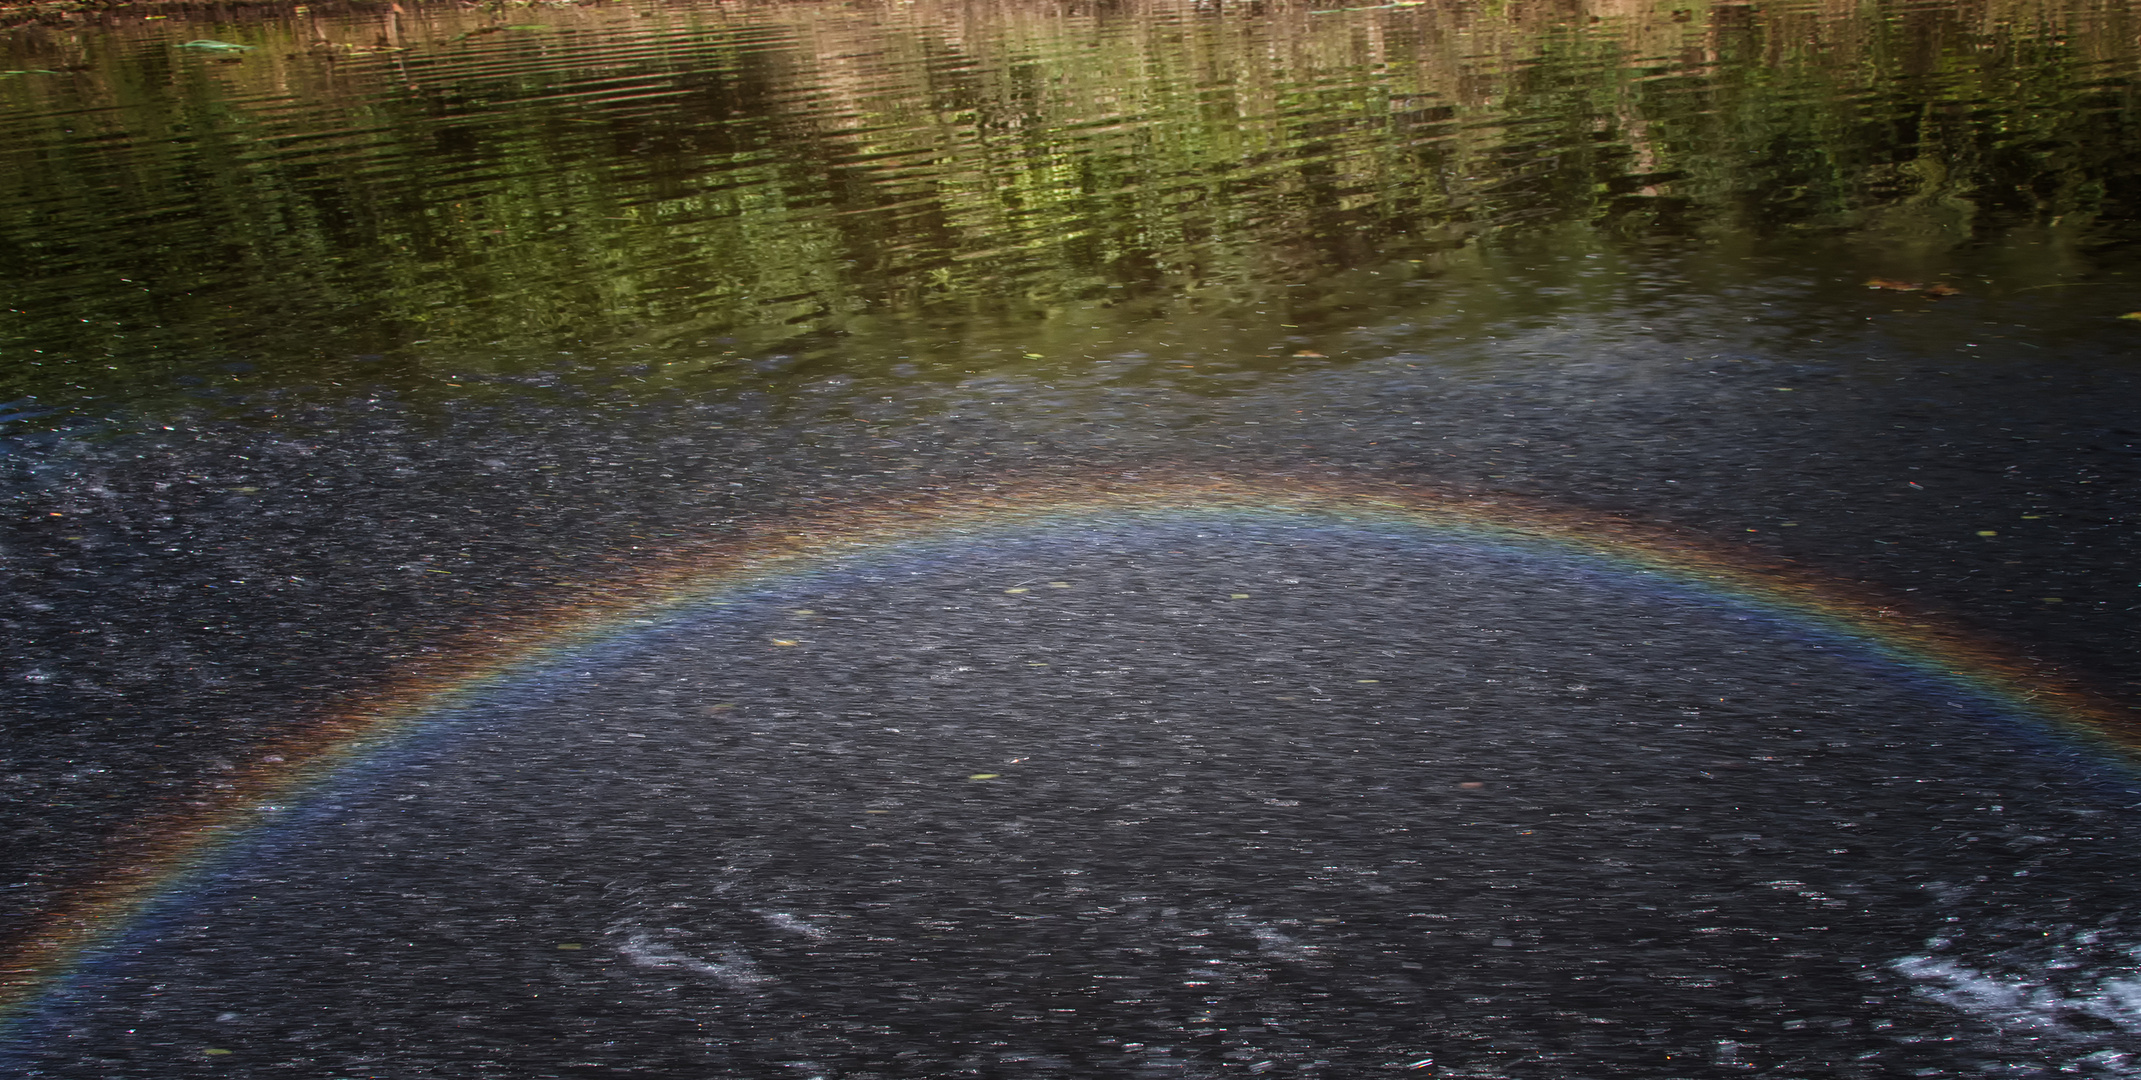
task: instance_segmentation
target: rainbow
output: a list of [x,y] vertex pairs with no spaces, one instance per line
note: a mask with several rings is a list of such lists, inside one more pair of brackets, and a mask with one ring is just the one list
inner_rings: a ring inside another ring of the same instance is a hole
[[1932,617],[1796,567],[1690,534],[1511,499],[1396,482],[1274,476],[1242,477],[1146,473],[1078,477],[1024,477],[932,490],[762,523],[723,537],[620,559],[605,577],[562,584],[548,605],[497,616],[458,632],[361,705],[306,722],[301,732],[259,749],[252,765],[180,813],[143,823],[114,845],[126,854],[0,955],[0,1023],[17,1027],[47,995],[167,897],[182,893],[223,852],[332,778],[403,743],[433,718],[625,633],[766,586],[926,547],[979,545],[1055,526],[1101,523],[1321,524],[1405,531],[1421,538],[1583,558],[1624,573],[1653,575],[1725,604],[1751,608],[1856,642],[1889,662],[2041,720],[2048,730],[2128,761],[2141,754],[2141,723],[2067,678],[1999,652]]

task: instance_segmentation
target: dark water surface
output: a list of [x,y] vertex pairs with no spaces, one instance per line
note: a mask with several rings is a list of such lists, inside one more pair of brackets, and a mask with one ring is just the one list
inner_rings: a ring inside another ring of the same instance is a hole
[[[645,4],[42,10],[0,34],[0,350],[4,589],[5,1069],[49,1077],[1691,1076],[2141,1076],[2141,792],[2131,767],[2001,694],[1899,660],[1880,633],[1677,584],[1614,561],[1635,536],[1703,546],[1952,631],[2129,731],[2140,696],[2141,318],[2141,12],[2075,2],[1819,5]],[[169,877],[191,837],[324,723],[366,715],[477,639],[540,630],[534,614],[624,595],[648,570],[806,515],[824,529],[948,491],[1141,490],[1152,505],[866,552],[816,574],[767,579],[456,699],[408,739],[302,790],[146,911],[110,902],[113,882]],[[1353,521],[1169,515],[1200,476],[1233,488],[1443,491],[1482,521],[1596,520],[1602,561]]]

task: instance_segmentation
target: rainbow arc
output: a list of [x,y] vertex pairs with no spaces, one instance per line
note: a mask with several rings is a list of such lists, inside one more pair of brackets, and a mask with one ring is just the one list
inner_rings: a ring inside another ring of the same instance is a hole
[[932,491],[765,523],[730,535],[620,561],[610,576],[564,585],[548,605],[484,619],[441,642],[360,706],[317,717],[258,753],[219,790],[120,839],[125,856],[0,956],[0,1016],[15,1022],[168,897],[181,893],[239,839],[258,833],[285,807],[408,739],[433,718],[607,643],[761,589],[924,549],[980,548],[998,540],[1065,526],[1135,527],[1157,523],[1308,524],[1402,532],[1425,543],[1455,543],[1580,560],[1620,575],[1643,575],[1724,605],[1749,608],[1852,641],[1894,664],[2033,720],[2046,729],[2130,763],[2141,749],[2141,725],[2077,684],[1863,588],[1696,536],[1538,504],[1395,483],[1288,477],[1245,478],[1149,474],[1019,479]]

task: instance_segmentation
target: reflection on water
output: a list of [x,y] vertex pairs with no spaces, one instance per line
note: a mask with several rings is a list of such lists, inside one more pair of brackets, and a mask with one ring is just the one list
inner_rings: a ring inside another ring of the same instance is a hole
[[[19,12],[0,40],[0,1060],[33,1076],[2137,1075],[2132,772],[2044,727],[2067,714],[2131,739],[2141,656],[2140,27],[2124,6],[2017,2],[1486,5],[1293,3],[419,4]],[[987,508],[926,549],[841,546],[941,500]],[[738,607],[634,608],[675,576],[744,564]],[[395,730],[402,705],[442,731],[333,770],[350,732]],[[819,574],[750,577],[752,551],[854,555]],[[1458,508],[1486,531],[1453,539],[1375,515]],[[1749,608],[1732,582],[1818,582],[1817,598]],[[1382,508],[1309,520],[1278,513],[1303,490]],[[603,611],[630,646],[545,652]],[[519,657],[496,696],[423,698]],[[1524,522],[1576,522],[1542,564]]]
[[[1568,311],[1667,311],[1690,275],[1758,287],[1749,251],[1824,269],[1851,288],[1874,276],[2002,296],[2124,272],[2102,245],[2127,238],[2136,197],[2135,36],[2125,11],[2023,5],[1470,7],[1394,5],[1356,10],[1154,3],[1147,5],[650,5],[474,9],[256,11],[229,23],[121,15],[20,27],[8,39],[6,201],[0,232],[9,386],[52,399],[154,393],[175,378],[225,379],[214,359],[279,385],[337,377],[354,356],[387,356],[391,383],[542,364],[555,349],[647,366],[654,381],[695,387],[750,379],[778,353],[805,367],[1063,370],[1091,355],[1192,344],[1254,369],[1392,343],[1358,341],[1359,326],[1449,336]],[[1608,261],[1602,274],[1555,265],[1572,257]]]

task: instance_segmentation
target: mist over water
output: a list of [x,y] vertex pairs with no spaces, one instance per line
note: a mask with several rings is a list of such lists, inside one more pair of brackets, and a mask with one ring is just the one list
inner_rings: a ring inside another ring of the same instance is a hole
[[[2079,687],[2129,716],[2136,697],[2136,372],[2134,22],[2124,7],[1946,3],[1872,7],[629,4],[30,11],[0,34],[0,372],[4,444],[6,958],[18,1005],[2,1061],[35,1076],[1321,1076],[2134,1075],[2141,1050],[2132,768],[2002,698],[1939,682],[1847,632],[1586,561],[1352,524],[1110,517],[877,553],[655,622],[452,705],[411,739],[305,792],[136,923],[89,900],[215,808],[319,725],[366,714],[472,641],[529,630],[533,614],[605,601],[685,550],[961,492],[1184,479],[1444,491],[1488,518],[1539,505],[1726,552],[1969,636],[2045,687]],[[28,971],[57,914],[124,930],[80,964]]]

